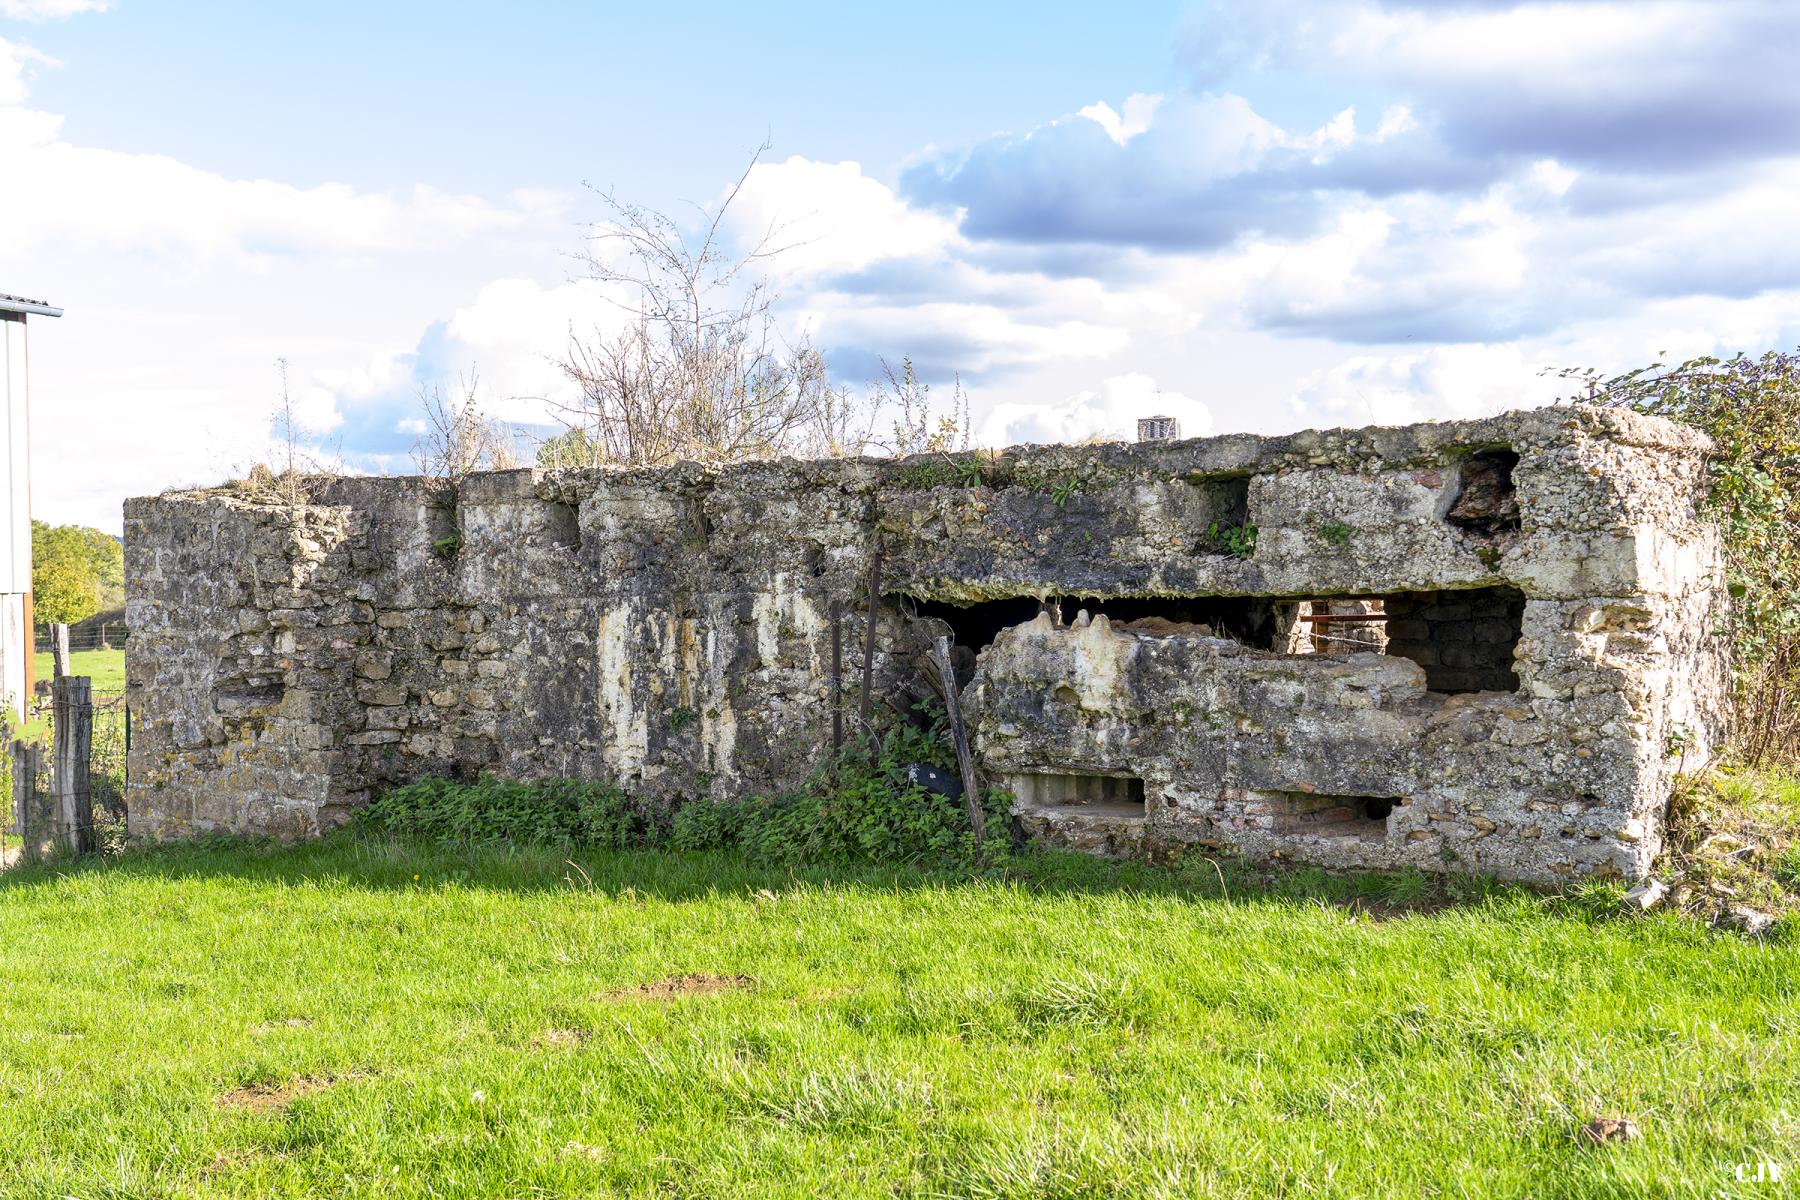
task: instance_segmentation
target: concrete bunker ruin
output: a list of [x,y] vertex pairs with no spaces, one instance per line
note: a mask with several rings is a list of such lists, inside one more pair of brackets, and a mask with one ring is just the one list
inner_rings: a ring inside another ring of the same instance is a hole
[[[928,693],[917,664],[938,632],[952,636],[963,702],[984,767],[1014,792],[1019,826],[1031,836],[1097,852],[1130,853],[1151,840],[1338,867],[1475,871],[1542,883],[1587,874],[1642,875],[1657,851],[1672,774],[1705,760],[1724,707],[1718,532],[1703,516],[1706,440],[1693,432],[1627,412],[1564,406],[1470,422],[1076,447],[1027,447],[984,455],[473,475],[452,494],[422,479],[316,479],[302,507],[259,503],[224,488],[134,500],[127,505],[130,685],[138,714],[129,796],[135,833],[156,837],[216,829],[300,836],[331,828],[382,787],[426,774],[596,777],[672,795],[721,798],[796,785],[822,762],[835,702],[854,704],[872,560],[880,547],[873,677],[894,718]],[[830,612],[842,612],[845,673],[832,694]]]

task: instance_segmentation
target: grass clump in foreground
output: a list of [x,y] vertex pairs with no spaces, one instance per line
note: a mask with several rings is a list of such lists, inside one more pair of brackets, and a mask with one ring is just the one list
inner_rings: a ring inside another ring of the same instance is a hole
[[[100,1196],[1097,1196],[1706,1195],[1736,1189],[1734,1163],[1800,1162],[1800,948],[1719,935],[1682,918],[1600,919],[1570,901],[1471,885],[1461,905],[1383,920],[1320,899],[1390,885],[1300,873],[1263,892],[1201,860],[1172,869],[1030,854],[985,877],[876,866],[756,866],[740,852],[590,852],[414,843],[362,834],[284,849],[220,842],[131,851],[101,862],[15,870],[0,880],[0,1194]],[[1576,1130],[1597,1116],[1629,1116],[1644,1134],[1629,1144],[1581,1146]]]

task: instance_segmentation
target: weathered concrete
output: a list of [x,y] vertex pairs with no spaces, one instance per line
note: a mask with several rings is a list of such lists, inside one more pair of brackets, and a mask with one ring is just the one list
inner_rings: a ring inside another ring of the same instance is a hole
[[[843,688],[853,715],[870,547],[885,548],[875,673],[891,714],[926,692],[912,664],[947,615],[959,637],[967,706],[988,771],[1016,781],[1026,828],[1080,846],[1121,853],[1147,837],[1335,865],[1475,870],[1540,881],[1593,872],[1641,876],[1656,851],[1672,771],[1709,755],[1723,707],[1717,532],[1702,516],[1705,439],[1653,418],[1586,408],[1552,408],[1474,422],[1126,445],[1021,448],[997,455],[474,476],[454,496],[418,479],[321,479],[301,509],[255,503],[223,488],[128,502],[129,683],[137,713],[130,801],[133,832],[158,837],[214,829],[305,835],[331,827],[383,785],[429,773],[596,776],[672,794],[722,796],[793,785],[819,764],[830,741],[830,602],[845,612]],[[1054,776],[1105,777],[1119,784],[1056,783]]]

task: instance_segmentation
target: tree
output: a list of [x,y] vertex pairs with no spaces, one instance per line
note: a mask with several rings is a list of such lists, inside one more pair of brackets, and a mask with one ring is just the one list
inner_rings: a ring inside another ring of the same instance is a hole
[[536,455],[536,461],[539,466],[551,470],[575,467],[591,466],[603,460],[597,448],[589,437],[585,428],[575,427],[545,439],[540,445]]
[[53,526],[33,520],[33,604],[35,619],[40,622],[73,624],[95,614],[100,609],[103,596],[116,588],[122,601],[123,559],[118,540],[98,530],[76,526]]
[[124,571],[122,543],[117,537],[89,527],[75,527],[86,550],[97,593],[98,611],[104,612],[121,607],[124,602]]
[[565,409],[567,423],[583,437],[560,444],[559,451],[581,450],[592,464],[653,465],[684,459],[734,461],[830,448],[840,453],[860,451],[850,393],[833,391],[822,355],[802,338],[790,344],[779,330],[774,311],[775,295],[763,267],[782,250],[773,227],[745,251],[730,249],[724,221],[762,152],[760,148],[722,203],[701,213],[692,235],[666,214],[600,193],[611,219],[598,226],[581,258],[589,277],[617,302],[627,319],[623,330],[571,336],[560,366],[580,397]]

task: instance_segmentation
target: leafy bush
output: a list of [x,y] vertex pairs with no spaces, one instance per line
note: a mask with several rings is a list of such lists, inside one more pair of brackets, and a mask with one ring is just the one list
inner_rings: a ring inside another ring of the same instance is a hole
[[367,827],[434,840],[477,843],[504,841],[552,845],[580,845],[623,850],[666,843],[674,815],[668,803],[631,796],[611,785],[578,780],[512,781],[487,776],[472,784],[430,777],[386,792],[363,811],[360,818]]
[[[906,783],[905,766],[917,762],[946,767],[947,752],[934,735],[904,728],[889,732],[872,764],[865,745],[848,749],[834,772],[823,772],[793,793],[724,802],[699,799],[682,802],[632,796],[611,785],[573,780],[526,782],[484,777],[473,784],[430,778],[390,790],[362,811],[361,822],[369,828],[435,840],[475,843],[505,841],[542,845],[689,850],[737,848],[758,863],[859,862],[971,865],[979,861],[965,803]],[[987,862],[1006,856],[1010,797],[989,788],[982,797],[988,832]]]
[[1564,372],[1587,382],[1587,394],[1574,397],[1660,416],[1700,429],[1715,441],[1710,502],[1724,538],[1738,709],[1736,716],[1738,751],[1751,764],[1769,760],[1796,761],[1800,742],[1800,609],[1791,602],[1800,581],[1800,402],[1800,351],[1730,359],[1696,358],[1670,368],[1661,362],[1602,381],[1590,372]]

